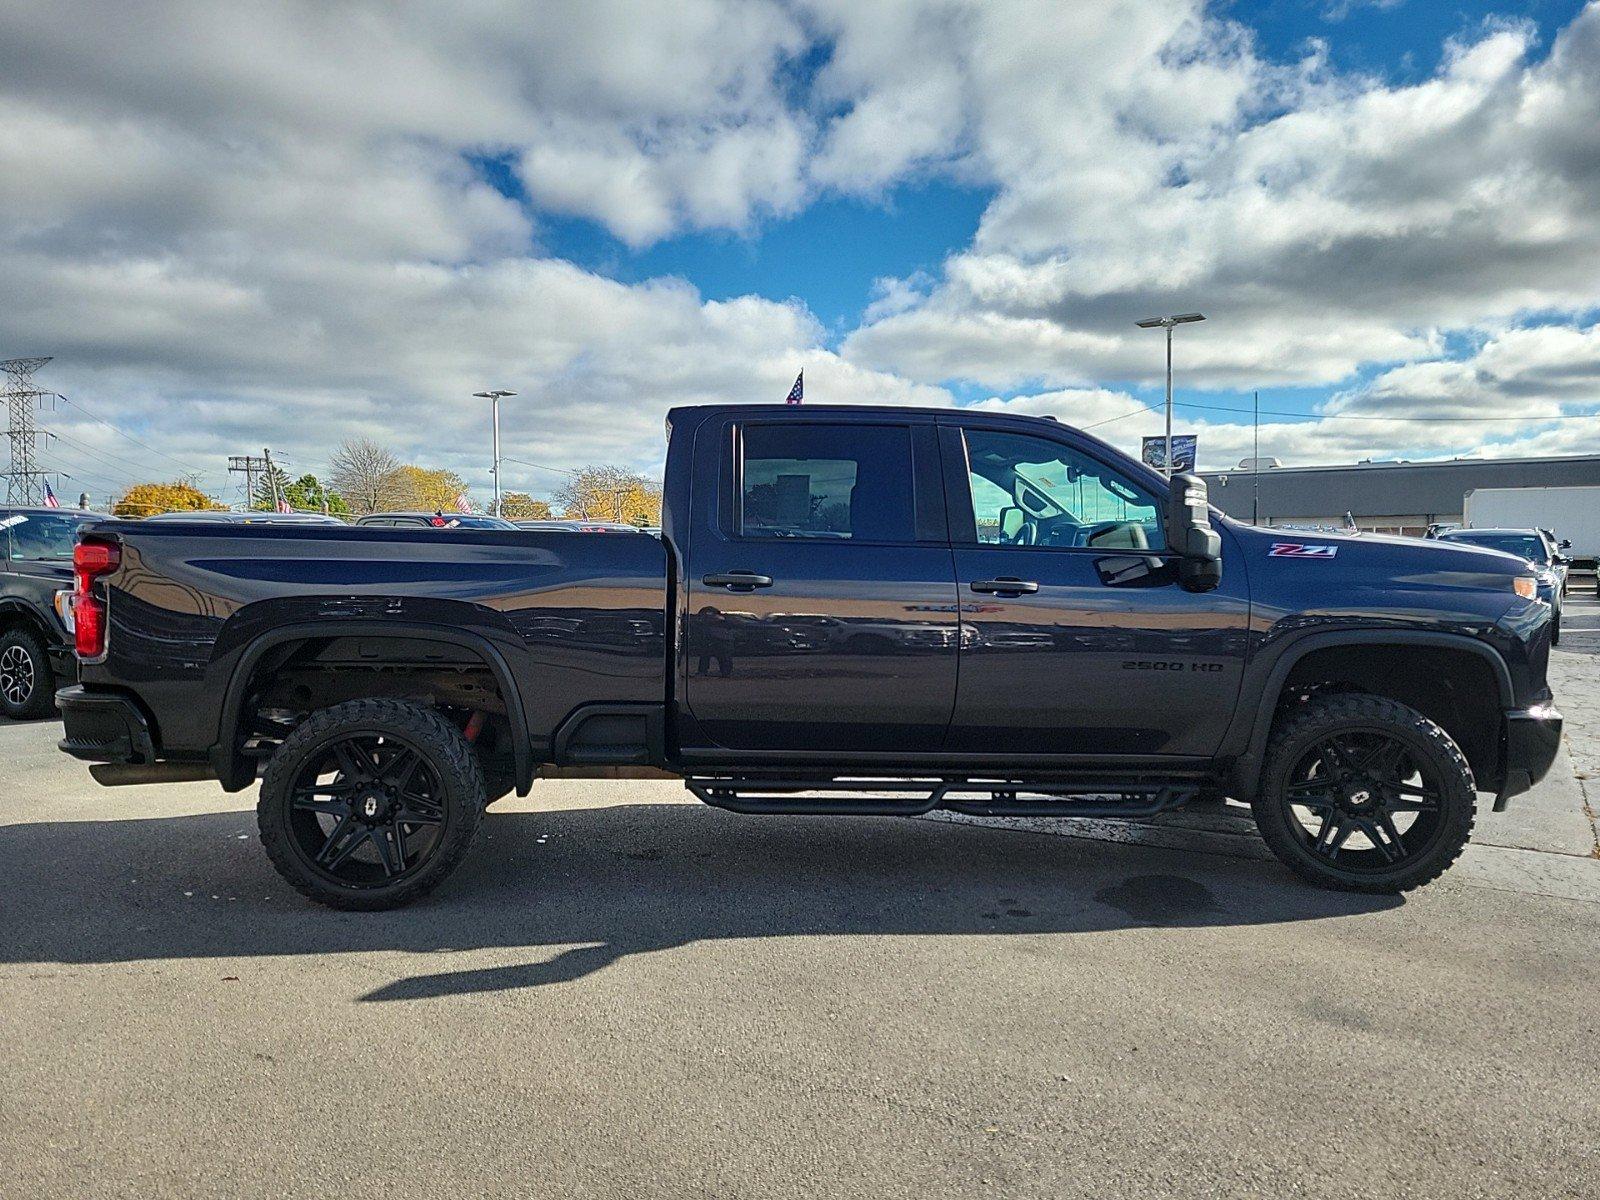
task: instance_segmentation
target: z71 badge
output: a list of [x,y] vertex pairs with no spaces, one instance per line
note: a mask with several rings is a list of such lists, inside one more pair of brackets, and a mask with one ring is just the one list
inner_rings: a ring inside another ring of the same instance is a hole
[[1269,552],[1270,557],[1289,557],[1323,559],[1331,559],[1335,557],[1339,547],[1331,544],[1309,544],[1281,542],[1271,544]]

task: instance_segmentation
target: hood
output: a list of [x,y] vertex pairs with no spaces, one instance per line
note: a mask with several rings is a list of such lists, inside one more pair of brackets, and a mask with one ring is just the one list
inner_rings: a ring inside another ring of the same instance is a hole
[[1512,594],[1512,579],[1534,574],[1533,566],[1516,555],[1469,545],[1395,535],[1273,529],[1229,523],[1249,559],[1252,572],[1259,570],[1292,572],[1299,578],[1315,577],[1312,572],[1326,572],[1329,583],[1336,586],[1369,583],[1398,586],[1484,589]]

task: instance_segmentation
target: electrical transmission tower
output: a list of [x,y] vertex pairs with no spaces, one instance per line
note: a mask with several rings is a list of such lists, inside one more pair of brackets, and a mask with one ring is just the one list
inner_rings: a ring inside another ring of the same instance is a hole
[[0,372],[4,372],[4,393],[8,414],[10,470],[6,472],[6,501],[13,504],[38,505],[43,503],[45,472],[34,469],[34,452],[37,435],[35,412],[40,397],[54,394],[34,389],[33,373],[52,359],[47,357],[16,358],[0,361]]

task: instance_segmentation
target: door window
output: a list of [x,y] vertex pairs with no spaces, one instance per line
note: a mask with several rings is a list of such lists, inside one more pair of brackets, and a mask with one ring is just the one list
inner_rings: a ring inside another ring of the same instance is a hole
[[1064,444],[1033,436],[968,429],[965,434],[977,542],[1011,546],[1137,550],[1162,550],[1165,545],[1159,506],[1154,495],[1103,463]]
[[906,542],[914,540],[913,525],[911,443],[908,428],[893,426],[832,426],[788,424],[748,425],[743,430],[741,505],[737,528],[743,537]]

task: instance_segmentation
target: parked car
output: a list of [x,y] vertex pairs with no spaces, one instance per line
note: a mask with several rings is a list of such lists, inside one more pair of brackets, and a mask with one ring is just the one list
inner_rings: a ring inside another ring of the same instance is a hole
[[78,530],[85,523],[104,519],[98,514],[81,510],[43,507],[0,506],[0,662],[0,712],[13,719],[43,717],[53,713],[57,682],[74,680],[70,599],[73,580],[72,558]]
[[366,515],[356,519],[355,524],[362,527],[495,530],[513,530],[517,527],[509,521],[490,515],[431,512],[386,512]]
[[155,514],[143,519],[147,521],[180,521],[231,524],[296,524],[345,525],[344,521],[332,515],[299,512],[283,513],[272,511],[187,510]]
[[512,522],[517,529],[540,532],[577,532],[576,522],[560,519],[519,519]]
[[[1464,849],[1481,791],[1500,809],[1548,772],[1562,729],[1545,676],[1552,617],[1526,561],[1465,543],[1245,527],[1210,509],[1198,475],[1165,477],[1098,440],[1053,421],[973,410],[709,405],[670,413],[663,540],[465,528],[448,537],[398,529],[103,523],[83,531],[77,553],[80,684],[61,691],[65,749],[107,784],[215,776],[231,792],[261,781],[257,813],[262,846],[286,881],[315,901],[350,910],[391,908],[435,888],[466,854],[487,803],[553,773],[673,772],[704,802],[742,813],[1144,816],[1217,792],[1249,803],[1269,848],[1311,882],[1358,892],[1400,892],[1436,879]],[[829,632],[863,626],[877,636],[854,644]]]
[[1534,569],[1538,586],[1538,597],[1552,607],[1551,644],[1559,644],[1563,604],[1567,591],[1568,561],[1561,552],[1567,544],[1557,542],[1553,534],[1541,529],[1472,529],[1456,529],[1442,534],[1438,540],[1482,547],[1514,555],[1529,563]]

